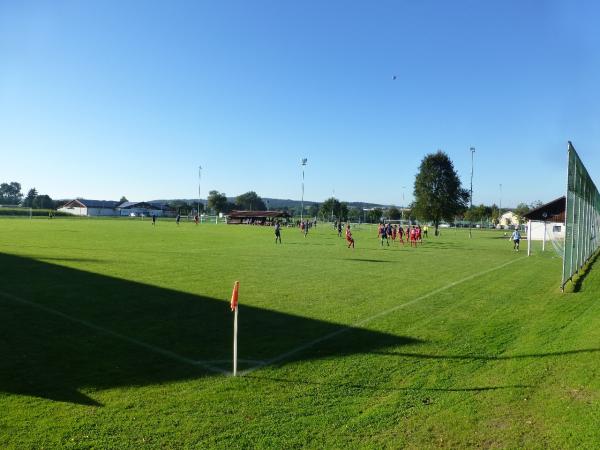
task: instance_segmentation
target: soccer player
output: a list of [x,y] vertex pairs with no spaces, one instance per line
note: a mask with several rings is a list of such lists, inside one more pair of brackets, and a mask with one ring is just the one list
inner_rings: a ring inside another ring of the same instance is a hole
[[388,246],[389,246],[388,234],[387,230],[387,226],[380,224],[379,229],[379,233],[381,240],[381,245],[382,247],[384,243],[384,239]]
[[414,244],[415,249],[417,246],[417,234],[416,227],[412,227],[410,230],[410,242],[411,248]]
[[199,217],[197,213],[194,217],[194,221],[197,226],[199,222]]
[[177,214],[176,219],[176,225],[179,226],[181,218],[180,214]]
[[343,224],[340,222],[339,221],[337,225],[338,237],[342,237],[342,230]]
[[281,245],[281,236],[280,223],[278,222],[276,222],[275,227],[275,243],[277,244],[278,240]]
[[514,243],[513,248],[516,252],[519,252],[519,248],[521,236],[519,231],[517,227],[512,234],[510,238],[513,242]]
[[353,240],[352,234],[350,230],[350,224],[347,224],[346,230],[345,235],[346,233],[346,240],[348,243],[348,248],[352,247],[354,250],[355,246],[354,239]]
[[152,217],[152,225],[154,226],[156,222],[156,216],[153,212]]
[[401,245],[404,245],[403,234],[404,236],[404,231],[402,227],[402,225],[401,224],[398,228],[398,232],[399,242],[403,244]]

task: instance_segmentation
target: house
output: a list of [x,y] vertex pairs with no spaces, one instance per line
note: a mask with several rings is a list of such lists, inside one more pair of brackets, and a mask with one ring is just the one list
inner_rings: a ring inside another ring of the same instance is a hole
[[515,226],[520,225],[519,219],[518,216],[511,211],[506,212],[500,216],[498,225],[497,227],[502,229],[507,228],[512,228]]
[[164,212],[160,206],[146,202],[128,202],[124,202],[117,207],[118,215],[125,216],[150,216],[154,215],[158,216],[162,216]]
[[562,196],[531,211],[523,216],[528,222],[528,226],[530,229],[530,240],[544,240],[544,234],[546,239],[565,239],[565,225],[566,197]]
[[78,216],[113,216],[118,215],[116,207],[120,204],[118,201],[95,200],[83,199],[76,199],[68,202],[61,206],[57,211]]

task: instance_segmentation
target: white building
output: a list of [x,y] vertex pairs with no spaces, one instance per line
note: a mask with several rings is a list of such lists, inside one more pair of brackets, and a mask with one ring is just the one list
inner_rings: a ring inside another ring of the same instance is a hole
[[57,211],[79,216],[112,216],[119,215],[116,208],[119,203],[118,201],[92,200],[81,199],[76,199],[68,202],[59,208]]
[[125,202],[117,206],[118,214],[122,216],[153,216],[151,215],[159,216],[163,216],[163,211],[160,207],[147,202]]
[[520,225],[518,216],[511,211],[506,212],[500,216],[498,226],[500,228],[513,228],[518,225]]

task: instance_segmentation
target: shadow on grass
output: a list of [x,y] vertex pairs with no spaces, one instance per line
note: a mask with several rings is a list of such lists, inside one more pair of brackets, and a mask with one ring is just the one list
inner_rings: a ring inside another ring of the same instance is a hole
[[289,379],[257,375],[246,375],[245,378],[283,383],[302,385],[331,386],[337,388],[364,390],[383,391],[395,392],[396,391],[427,391],[450,392],[474,392],[491,391],[507,389],[524,389],[534,387],[530,385],[517,385],[495,386],[469,387],[444,388],[428,387],[423,386],[415,387],[404,387],[384,386],[364,384],[352,383],[326,382],[315,382],[302,379]]
[[590,348],[586,349],[582,349],[552,352],[515,355],[505,355],[496,356],[482,355],[440,355],[400,352],[391,352],[373,351],[372,353],[383,355],[422,359],[456,360],[483,360],[487,361],[502,360],[524,359],[533,358],[541,358],[572,355],[587,353],[596,353],[600,352],[600,348]]
[[[96,401],[81,392],[124,386],[140,386],[227,373],[230,369],[232,329],[232,314],[226,301],[190,294],[96,274],[20,257],[0,253],[0,271],[2,278],[0,289],[0,391],[33,396],[86,405],[99,405]],[[285,358],[280,358],[278,363],[368,352],[418,342],[414,339],[366,330],[349,328],[343,325],[242,305],[240,306],[239,357],[250,367],[289,352]],[[323,336],[336,336],[344,332],[344,337],[329,339],[311,347],[305,344]],[[303,350],[290,353],[295,347]]]
[[598,251],[586,264],[580,274],[575,280],[573,284],[573,292],[580,292],[582,288],[584,282],[587,277],[592,270],[595,263],[600,255],[600,251]]

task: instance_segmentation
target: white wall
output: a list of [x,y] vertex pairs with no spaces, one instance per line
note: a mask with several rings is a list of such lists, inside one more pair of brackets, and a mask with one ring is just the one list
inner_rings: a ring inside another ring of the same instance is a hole
[[142,214],[147,217],[151,217],[153,214],[159,217],[163,215],[163,211],[161,210],[155,210],[143,208],[128,208],[124,209],[120,209],[118,213],[122,216],[128,216],[132,213],[135,213],[136,216],[140,216]]
[[86,216],[87,214],[87,208],[83,207],[84,208],[78,207],[62,207],[57,209],[57,211],[79,216]]
[[[531,222],[531,240],[537,240],[542,241],[544,233],[544,225],[546,228],[546,240],[548,240],[552,237],[560,239],[565,239],[565,225],[561,223],[549,222]],[[560,227],[560,231],[554,231],[555,227]],[[529,239],[529,233],[528,236]]]

